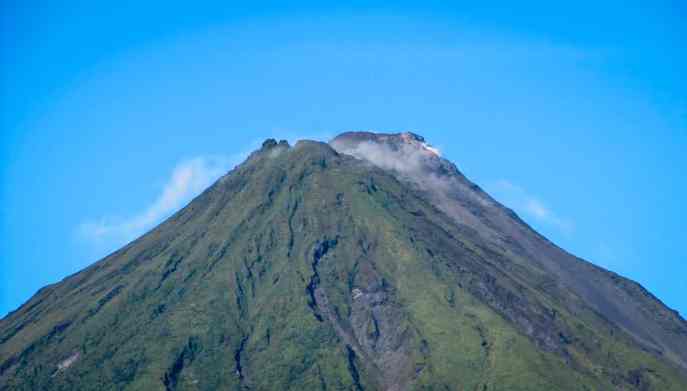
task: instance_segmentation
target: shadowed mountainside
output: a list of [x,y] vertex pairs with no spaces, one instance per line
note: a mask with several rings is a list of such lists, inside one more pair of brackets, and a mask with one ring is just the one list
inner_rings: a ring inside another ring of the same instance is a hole
[[294,146],[272,140],[161,225],[106,258],[56,284],[45,287],[21,307],[0,321],[0,389],[164,389],[168,390],[281,389],[406,390],[412,389],[489,390],[681,390],[687,388],[687,326],[684,320],[635,283],[569,255],[533,231],[512,212],[495,202],[415,134],[345,133],[328,144],[302,140]]

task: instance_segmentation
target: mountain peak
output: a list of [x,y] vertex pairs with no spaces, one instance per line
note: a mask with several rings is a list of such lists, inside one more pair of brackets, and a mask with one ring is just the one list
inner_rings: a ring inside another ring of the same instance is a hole
[[368,141],[381,141],[397,139],[403,140],[407,142],[415,141],[418,142],[423,142],[425,141],[424,137],[415,133],[409,131],[396,133],[380,133],[368,131],[348,131],[350,132],[345,132],[337,136],[334,140],[345,140]]
[[430,153],[437,156],[441,156],[439,150],[429,145],[423,136],[408,131],[399,133],[376,133],[365,131],[355,131],[351,132],[346,132],[339,135],[329,142],[336,148],[347,149],[354,148],[362,144],[368,143],[381,145],[385,145],[396,150],[404,148],[410,148]]
[[452,389],[605,390],[687,390],[687,324],[634,282],[577,259],[548,242],[458,172],[450,162],[431,151],[423,137],[412,133],[379,134],[349,131],[326,143],[302,139],[293,146],[268,138],[257,152],[161,225],[90,267],[42,290],[19,309],[0,321],[0,390],[68,389],[169,390],[325,389],[374,390]]
[[367,161],[381,168],[408,174],[418,174],[422,172],[430,172],[440,175],[450,171],[457,171],[451,163],[441,158],[439,150],[429,145],[422,136],[410,132],[394,133],[350,132],[346,132],[332,139],[329,144],[338,152],[351,155],[359,159]]

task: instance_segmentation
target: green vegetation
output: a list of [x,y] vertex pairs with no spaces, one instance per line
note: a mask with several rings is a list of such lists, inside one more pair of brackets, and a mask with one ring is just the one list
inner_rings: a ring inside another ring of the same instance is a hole
[[[538,289],[542,273],[529,269],[507,252],[468,234],[419,195],[387,173],[337,153],[323,143],[304,142],[292,147],[270,143],[160,226],[105,259],[55,285],[44,288],[26,304],[0,322],[0,389],[187,390],[243,389],[262,390],[370,390],[374,389],[483,390],[687,390],[687,375],[657,355],[646,351],[623,331],[577,301],[572,312],[573,295]],[[77,352],[79,357],[65,369],[58,367]]]

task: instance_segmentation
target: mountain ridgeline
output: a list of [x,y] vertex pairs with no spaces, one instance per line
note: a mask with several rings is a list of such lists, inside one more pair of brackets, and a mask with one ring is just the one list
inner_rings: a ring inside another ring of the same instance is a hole
[[473,184],[418,135],[353,132],[340,135],[328,143],[301,140],[295,145],[268,139],[259,150],[159,226],[105,258],[58,283],[43,288],[26,303],[0,321],[0,390],[490,390],[687,390],[687,322],[636,283],[567,253],[534,231],[515,214]]

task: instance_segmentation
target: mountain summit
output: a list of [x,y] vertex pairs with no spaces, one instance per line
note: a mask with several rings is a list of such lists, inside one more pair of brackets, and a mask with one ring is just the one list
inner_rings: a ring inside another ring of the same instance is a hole
[[406,390],[423,389],[470,390],[687,390],[687,323],[638,284],[564,252],[467,179],[420,136],[411,133],[385,134],[350,132],[338,136],[329,143],[302,140],[292,146],[272,139],[164,223],[102,260],[56,284],[45,287],[21,307],[0,321],[0,390],[78,389],[173,390]]

